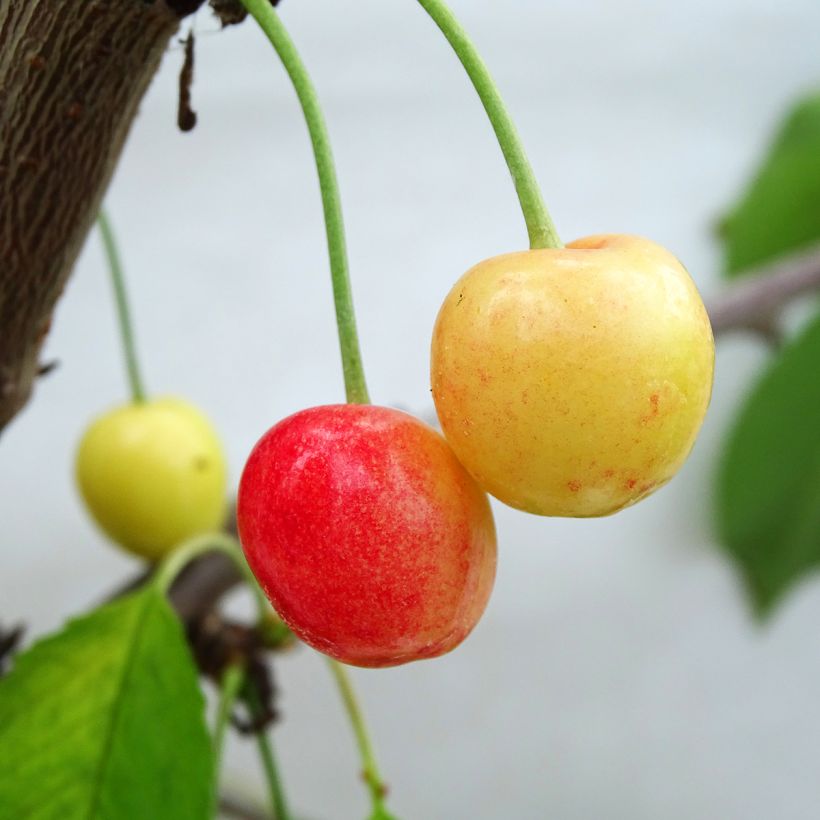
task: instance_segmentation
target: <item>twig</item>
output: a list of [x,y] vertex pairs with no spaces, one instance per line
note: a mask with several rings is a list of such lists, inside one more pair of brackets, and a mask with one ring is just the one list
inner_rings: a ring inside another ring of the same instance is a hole
[[190,132],[197,124],[197,115],[192,106],[192,88],[194,76],[195,54],[195,36],[192,28],[183,42],[184,46],[184,61],[180,72],[179,81],[178,108],[177,121],[179,129],[184,132]]
[[730,286],[708,309],[715,337],[737,329],[760,333],[771,326],[771,320],[778,311],[795,298],[820,289],[820,245],[815,245],[747,274]]
[[236,820],[270,820],[270,816],[266,813],[258,808],[232,795],[222,794],[219,799],[219,808],[221,813]]
[[186,622],[196,621],[208,614],[214,606],[225,594],[242,581],[242,577],[237,568],[230,559],[217,553],[210,553],[194,561],[183,570],[171,588],[170,598],[179,616]]
[[[219,553],[209,553],[196,559],[183,569],[171,587],[170,599],[178,615],[188,626],[201,621],[208,615],[223,596],[242,581],[242,577],[234,563],[227,557]],[[141,587],[151,577],[155,567],[149,566],[105,596],[104,601],[112,601]]]
[[0,625],[0,678],[5,673],[7,664],[10,659],[18,649],[24,633],[24,628],[22,623],[6,631]]

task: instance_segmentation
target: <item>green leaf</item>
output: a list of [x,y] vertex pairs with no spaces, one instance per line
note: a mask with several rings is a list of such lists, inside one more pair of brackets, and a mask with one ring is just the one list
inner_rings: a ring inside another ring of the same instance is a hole
[[181,626],[162,594],[149,586],[69,624],[62,632],[41,641],[17,658],[12,672],[0,682],[0,816],[24,820],[149,820],[203,820],[212,816],[214,787],[213,754],[204,719],[204,702]]
[[801,334],[784,349],[764,375],[747,400],[728,443],[718,477],[718,519],[721,538],[742,572],[755,607],[761,615],[766,615],[789,587],[820,566],[820,319],[819,315]]
[[766,158],[740,202],[723,222],[722,231],[725,242],[727,276],[734,276],[820,240],[820,92],[803,99],[787,117],[772,145]]

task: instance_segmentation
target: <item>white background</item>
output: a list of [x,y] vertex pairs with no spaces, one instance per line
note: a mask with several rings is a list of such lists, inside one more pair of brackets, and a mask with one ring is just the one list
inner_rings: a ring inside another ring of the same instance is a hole
[[[388,671],[356,672],[398,814],[405,820],[536,820],[815,820],[820,799],[820,586],[803,584],[764,630],[753,626],[738,580],[711,534],[711,488],[718,449],[738,401],[766,356],[756,340],[721,340],[714,402],[699,444],[679,479],[651,499],[610,520],[542,520],[497,507],[500,548],[497,586],[486,616],[466,644],[445,658]],[[194,96],[201,123],[190,136],[175,132],[176,73],[183,55],[175,45],[145,102],[108,200],[129,270],[141,351],[152,391],[184,395],[205,408],[225,436],[234,481],[253,442],[277,419],[304,406],[343,399],[316,178],[303,122],[284,74],[266,42],[251,25],[223,34],[202,14]],[[455,2],[505,92],[564,239],[607,230],[646,234],[682,257],[707,298],[719,292],[720,255],[710,233],[712,221],[740,190],[788,102],[820,81],[820,5],[814,0],[698,0],[686,3],[651,0],[514,0],[500,3]],[[287,0],[282,9],[324,99],[339,166],[365,360],[374,401],[429,413],[427,360],[430,332],[439,303],[457,276],[483,257],[524,247],[526,236],[506,169],[478,102],[446,44],[412,0]],[[72,487],[72,449],[90,417],[126,396],[105,268],[96,238],[89,242],[57,314],[46,354],[62,363],[2,438],[0,619],[26,621],[34,634],[56,627],[135,569],[134,561],[110,548],[87,521]],[[284,721],[275,736],[291,801],[305,817],[347,820],[367,813],[350,736],[326,671],[316,654],[303,650],[277,664]],[[227,778],[263,795],[252,745],[235,743],[229,756]]]

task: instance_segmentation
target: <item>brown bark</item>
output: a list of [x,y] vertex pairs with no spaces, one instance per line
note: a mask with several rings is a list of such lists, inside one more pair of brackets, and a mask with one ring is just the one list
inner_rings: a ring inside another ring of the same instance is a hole
[[38,370],[38,358],[56,303],[96,215],[138,107],[182,14],[194,9],[199,3],[165,0],[0,0],[0,431],[27,401]]

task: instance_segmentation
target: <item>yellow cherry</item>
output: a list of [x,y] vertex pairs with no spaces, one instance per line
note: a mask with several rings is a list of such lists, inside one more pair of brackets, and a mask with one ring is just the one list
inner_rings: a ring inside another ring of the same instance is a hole
[[623,235],[603,235],[581,239],[561,249],[533,250],[490,258],[471,269],[458,281],[442,305],[434,331],[431,359],[432,391],[442,429],[453,450],[481,487],[510,506],[541,515],[585,517],[607,515],[632,504],[668,482],[683,464],[693,445],[710,401],[714,367],[714,342],[707,313],[690,275],[673,255],[648,239]]
[[226,466],[221,444],[211,424],[197,408],[177,398],[163,398],[118,407],[95,420],[82,437],[76,456],[76,475],[80,491],[89,511],[102,530],[114,541],[127,550],[150,560],[158,560],[187,538],[218,528],[223,524],[226,511]]

